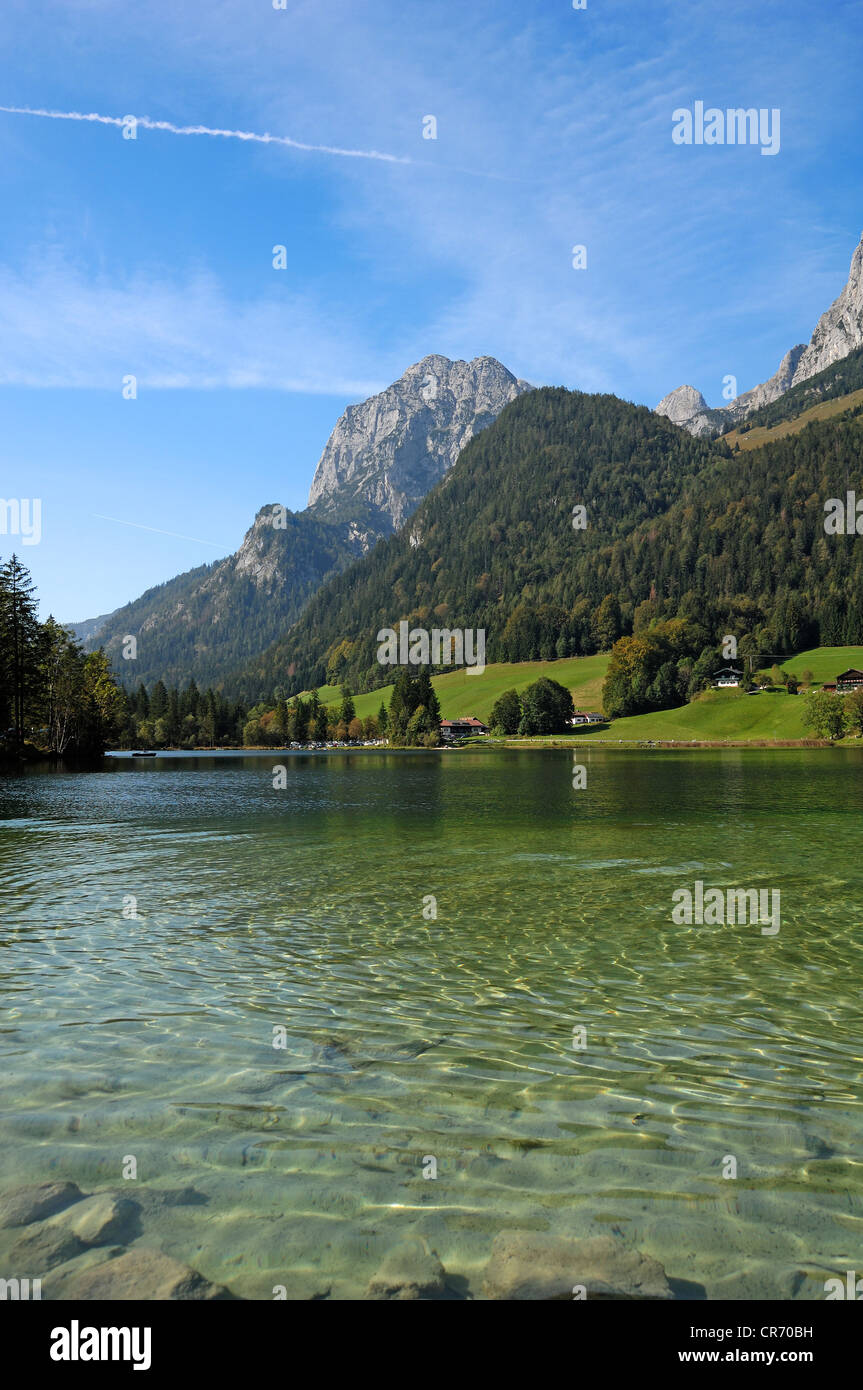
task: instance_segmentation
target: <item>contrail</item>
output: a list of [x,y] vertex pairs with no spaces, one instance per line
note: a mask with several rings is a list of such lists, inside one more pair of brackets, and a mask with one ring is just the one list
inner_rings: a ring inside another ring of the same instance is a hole
[[99,519],[105,519],[120,524],[167,536],[191,541],[220,549],[229,554],[229,549],[207,540],[203,540],[164,530],[107,516],[103,514],[91,514]]
[[65,112],[23,107],[0,106],[0,112],[31,115],[45,118],[95,123],[123,127],[133,122],[137,127],[179,135],[208,136],[267,144],[275,144],[299,150],[341,157],[366,159],[398,164],[413,164],[414,160],[374,150],[349,149],[301,142],[285,136],[237,130],[213,128],[201,125],[193,126],[179,126],[169,121],[156,121],[146,117],[115,117],[95,113]]

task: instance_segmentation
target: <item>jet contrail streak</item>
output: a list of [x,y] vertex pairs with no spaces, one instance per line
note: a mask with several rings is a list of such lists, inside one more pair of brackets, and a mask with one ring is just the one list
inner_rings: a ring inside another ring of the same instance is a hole
[[285,136],[203,126],[179,126],[171,122],[153,120],[148,117],[115,117],[95,113],[65,112],[23,107],[0,106],[0,112],[31,115],[44,118],[96,123],[121,127],[129,125],[132,121],[140,128],[182,135],[207,136],[266,144],[275,144],[299,150],[341,157],[366,159],[398,164],[413,164],[411,159],[373,150],[348,149],[301,142]]
[[221,549],[226,553],[231,553],[224,547],[209,541],[151,527],[145,525],[107,516],[103,514],[91,514],[99,519],[104,519],[127,526],[175,538],[187,540]]

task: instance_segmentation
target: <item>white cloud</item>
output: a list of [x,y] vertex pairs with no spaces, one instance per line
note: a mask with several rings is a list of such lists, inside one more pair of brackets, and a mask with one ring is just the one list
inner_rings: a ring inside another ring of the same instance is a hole
[[188,279],[135,277],[90,280],[64,261],[51,256],[43,264],[35,259],[23,273],[0,269],[0,383],[7,386],[91,388],[120,391],[123,376],[134,375],[140,389],[267,389],[362,398],[383,387],[385,380],[355,376],[353,366],[364,358],[344,323],[303,296],[281,296],[277,306],[270,301],[237,302],[229,299],[213,276],[201,272]]

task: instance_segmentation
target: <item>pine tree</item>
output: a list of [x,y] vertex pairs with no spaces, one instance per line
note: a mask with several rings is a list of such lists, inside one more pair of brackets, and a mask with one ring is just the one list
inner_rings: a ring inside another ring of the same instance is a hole
[[356,712],[351,690],[349,686],[343,685],[341,690],[342,700],[339,712],[339,722],[347,726],[355,716]]
[[429,670],[424,667],[420,671],[416,679],[415,688],[417,703],[425,708],[428,714],[430,725],[436,729],[440,721],[440,703],[433,686]]
[[34,696],[40,655],[40,633],[33,584],[29,573],[14,554],[0,569],[0,662],[5,671],[6,698],[10,708],[15,740],[19,745],[24,741],[29,701]]
[[164,717],[168,708],[168,695],[167,690],[162,680],[159,680],[154,687],[150,699],[150,718],[156,720]]
[[169,745],[173,745],[179,742],[181,733],[180,703],[178,689],[175,685],[169,692],[166,712],[164,716],[166,740]]

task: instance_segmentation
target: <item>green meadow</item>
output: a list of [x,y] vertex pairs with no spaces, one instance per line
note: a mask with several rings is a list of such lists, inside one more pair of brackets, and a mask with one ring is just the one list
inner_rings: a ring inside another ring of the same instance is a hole
[[[611,725],[588,732],[578,730],[578,736],[587,737],[592,742],[615,742],[619,740],[722,741],[800,740],[814,736],[803,725],[803,696],[770,689],[751,694],[738,690],[713,690],[705,692],[683,707],[615,720]],[[840,672],[850,667],[863,668],[863,646],[821,647],[804,652],[779,664],[799,677],[807,670],[811,672],[814,686],[833,681]]]
[[[797,740],[812,737],[803,726],[803,697],[770,690],[749,695],[737,690],[708,691],[684,707],[615,720],[612,725],[575,734],[595,742],[626,740],[723,741]],[[608,661],[608,653],[556,661],[489,664],[481,675],[461,670],[434,677],[433,681],[445,719],[473,715],[487,722],[496,699],[508,688],[520,692],[544,674],[570,689],[576,708],[600,711],[602,686]],[[799,677],[809,669],[815,685],[831,681],[846,667],[863,667],[863,646],[818,647],[778,663]],[[382,700],[388,705],[393,686],[389,685],[354,697],[358,716],[376,715]],[[317,694],[328,706],[340,702],[339,687],[322,686]]]
[[[453,718],[473,715],[482,720],[487,720],[496,701],[503,692],[510,689],[520,692],[542,676],[547,676],[570,689],[577,708],[601,711],[601,691],[608,660],[608,652],[603,654],[545,662],[497,663],[488,665],[482,674],[470,674],[464,669],[433,677],[433,684],[441,704],[442,717]],[[377,714],[382,700],[388,706],[392,691],[392,684],[353,698],[359,718]],[[341,695],[338,687],[324,686],[318,690],[319,699],[328,706],[340,702]]]

